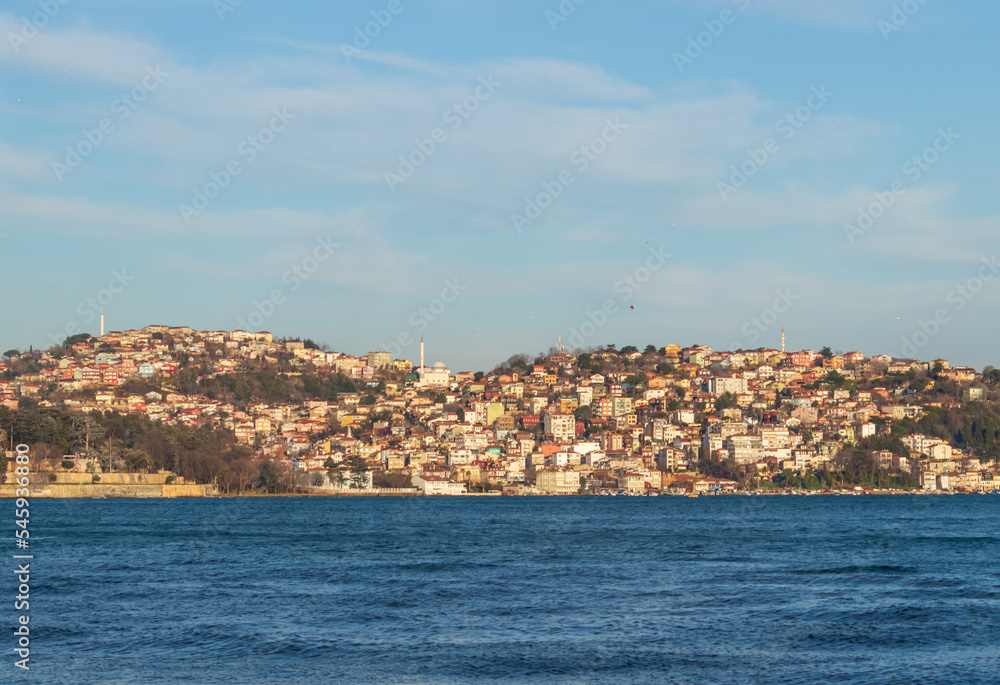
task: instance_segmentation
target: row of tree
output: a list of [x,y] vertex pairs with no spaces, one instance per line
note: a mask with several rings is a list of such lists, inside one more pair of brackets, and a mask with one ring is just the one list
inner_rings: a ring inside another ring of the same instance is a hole
[[919,433],[943,439],[968,454],[992,461],[1000,460],[1000,404],[974,402],[957,409],[929,407],[920,420],[906,419],[892,425],[892,436],[899,437]]
[[[361,487],[366,481],[368,466],[361,457],[351,456],[343,465],[327,460],[325,473],[302,474],[281,463],[273,461],[254,461],[250,448],[236,443],[233,433],[224,429],[205,426],[195,429],[184,425],[168,425],[141,417],[110,412],[85,413],[50,407],[36,407],[17,410],[0,407],[0,442],[12,446],[23,443],[31,446],[34,459],[54,467],[68,457],[72,460],[85,458],[100,466],[100,471],[139,472],[169,471],[194,482],[216,484],[223,494],[270,493],[290,493],[334,482],[345,482],[354,487]],[[378,472],[371,474],[374,487],[404,487],[410,485],[406,474]],[[6,460],[0,450],[0,474]]]
[[919,477],[915,471],[892,470],[880,468],[871,450],[851,448],[837,455],[830,467],[797,475],[788,469],[773,475],[761,476],[753,465],[738,465],[734,460],[718,461],[702,458],[697,464],[698,471],[714,478],[722,478],[736,481],[742,487],[753,489],[788,488],[817,490],[859,486],[867,486],[875,488],[892,488],[907,489],[919,486]]
[[0,406],[0,429],[9,445],[24,443],[30,445],[37,459],[57,462],[70,455],[96,460],[104,471],[151,472],[165,470],[198,482],[209,483],[238,460],[249,460],[251,453],[248,448],[236,444],[235,436],[228,430],[207,426],[193,428],[183,425],[168,425],[142,417],[110,411],[85,413],[53,407],[38,406],[15,410]]

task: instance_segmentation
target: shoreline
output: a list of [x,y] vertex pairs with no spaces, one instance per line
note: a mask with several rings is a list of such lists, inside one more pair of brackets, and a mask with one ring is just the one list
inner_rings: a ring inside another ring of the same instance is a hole
[[[426,495],[419,493],[338,492],[334,493],[309,492],[299,493],[205,494],[157,494],[146,492],[130,494],[92,493],[53,494],[44,492],[34,492],[29,495],[31,499],[216,499],[325,498],[428,498],[441,499],[464,498],[539,498],[658,497],[686,499],[750,497],[844,497],[970,496],[1000,495],[997,491],[975,492],[953,491],[876,491],[860,492],[847,490],[827,492],[766,492],[706,493],[695,496],[660,493],[655,494],[610,492],[566,495],[544,493],[512,495],[497,492],[485,493],[467,493],[452,495]],[[0,491],[0,500],[16,499],[15,495]]]

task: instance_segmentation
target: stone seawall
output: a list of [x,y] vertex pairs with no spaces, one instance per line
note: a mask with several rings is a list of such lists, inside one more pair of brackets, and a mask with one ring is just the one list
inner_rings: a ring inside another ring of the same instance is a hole
[[[139,485],[107,483],[93,483],[75,484],[53,483],[37,484],[33,483],[30,487],[30,498],[197,498],[215,495],[214,486],[189,484],[177,485],[153,485],[145,484]],[[0,484],[0,498],[15,498],[16,484]]]
[[[173,474],[167,473],[154,473],[150,474],[112,472],[98,474],[100,479],[99,484],[130,485],[165,485],[166,481]],[[91,484],[93,480],[93,474],[76,472],[54,472],[55,478],[54,484]],[[33,484],[37,481],[39,485],[49,483],[51,475],[46,472],[33,473],[30,478]],[[184,484],[183,478],[175,478],[175,484]],[[10,480],[10,473],[7,478]]]

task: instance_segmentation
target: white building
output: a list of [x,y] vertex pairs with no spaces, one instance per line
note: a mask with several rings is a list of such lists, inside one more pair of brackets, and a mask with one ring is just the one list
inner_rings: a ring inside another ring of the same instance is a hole
[[450,383],[450,371],[443,362],[437,362],[431,367],[423,367],[422,365],[418,371],[419,378],[418,387],[430,387],[441,388],[448,387]]
[[451,381],[450,376],[450,371],[443,362],[437,362],[431,367],[424,366],[424,346],[423,339],[421,339],[420,358],[420,365],[418,369],[418,378],[417,387],[424,388],[444,388],[449,386]]
[[580,473],[570,470],[558,470],[549,469],[545,470],[539,470],[536,475],[536,487],[545,492],[553,494],[575,494],[578,490],[580,486]]
[[377,369],[381,369],[391,365],[391,355],[389,352],[381,351],[370,351],[367,356],[367,360],[368,366]]
[[713,377],[708,382],[708,392],[714,396],[719,396],[728,392],[734,395],[747,392],[748,388],[748,383],[747,379],[740,377]]
[[934,460],[946,461],[951,460],[953,451],[950,445],[942,442],[932,446],[927,450],[927,454]]
[[411,479],[412,483],[425,495],[461,495],[466,493],[466,484],[453,482],[445,478],[434,476],[420,476],[414,475]]
[[790,446],[790,436],[787,427],[781,426],[768,426],[760,428],[760,434],[762,446],[765,450],[784,448]]
[[562,443],[571,443],[575,437],[576,420],[574,415],[569,413],[560,413],[548,412],[544,418],[544,430],[545,434],[551,434],[555,442]]
[[762,442],[761,437],[756,435],[736,435],[728,438],[723,443],[726,449],[730,451],[737,464],[753,464],[764,458],[765,452]]

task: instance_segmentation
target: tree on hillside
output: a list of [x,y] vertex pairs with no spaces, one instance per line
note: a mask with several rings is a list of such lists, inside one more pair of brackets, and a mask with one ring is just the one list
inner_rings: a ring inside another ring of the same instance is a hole
[[266,493],[277,493],[279,488],[278,470],[276,465],[273,461],[269,460],[260,465],[257,478],[257,488]]
[[63,345],[65,347],[71,347],[81,342],[86,342],[92,338],[91,334],[85,333],[80,333],[68,337],[64,340]]
[[346,462],[351,474],[351,488],[362,488],[365,479],[365,475],[369,470],[367,463],[364,459],[357,455],[352,455],[346,459]]
[[831,370],[823,380],[835,388],[842,388],[847,381],[847,378],[841,374],[836,370]]

